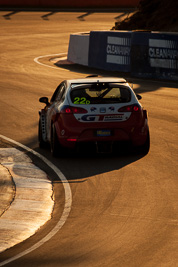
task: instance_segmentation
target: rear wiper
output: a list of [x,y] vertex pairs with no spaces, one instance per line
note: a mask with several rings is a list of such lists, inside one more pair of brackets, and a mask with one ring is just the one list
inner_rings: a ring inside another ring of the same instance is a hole
[[108,88],[107,90],[102,93],[102,94],[97,97],[102,98],[109,92],[111,92],[109,91],[113,88]]

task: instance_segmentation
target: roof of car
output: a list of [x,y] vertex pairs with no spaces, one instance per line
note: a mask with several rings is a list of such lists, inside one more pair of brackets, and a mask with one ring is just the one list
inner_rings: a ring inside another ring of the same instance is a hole
[[85,77],[87,78],[75,79],[66,81],[70,84],[74,84],[87,83],[98,83],[102,82],[104,83],[108,82],[113,83],[126,83],[126,80],[123,78],[107,77]]

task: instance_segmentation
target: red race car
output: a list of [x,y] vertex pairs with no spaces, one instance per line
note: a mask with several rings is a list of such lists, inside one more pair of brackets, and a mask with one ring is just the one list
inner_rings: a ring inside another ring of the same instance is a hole
[[66,148],[76,148],[78,145],[87,143],[91,144],[95,144],[98,152],[102,152],[111,151],[119,143],[123,144],[128,143],[132,146],[138,148],[142,153],[146,154],[149,152],[150,142],[147,112],[139,102],[142,96],[136,95],[124,78],[89,77],[81,79],[66,80],[59,84],[50,101],[45,97],[41,97],[38,101],[45,103],[45,107],[39,112],[39,143],[40,147],[44,147],[49,142],[52,154],[55,156],[64,152]]

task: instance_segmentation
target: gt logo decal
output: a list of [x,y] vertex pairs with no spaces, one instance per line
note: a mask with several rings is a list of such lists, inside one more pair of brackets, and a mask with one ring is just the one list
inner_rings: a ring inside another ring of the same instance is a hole
[[91,122],[95,121],[99,121],[101,116],[87,115],[83,115],[81,118],[81,120],[86,121],[90,121]]
[[92,122],[107,121],[119,121],[124,119],[123,116],[123,114],[119,114],[117,115],[107,115],[109,116],[103,115],[84,115],[81,117],[81,121],[82,120],[86,122]]

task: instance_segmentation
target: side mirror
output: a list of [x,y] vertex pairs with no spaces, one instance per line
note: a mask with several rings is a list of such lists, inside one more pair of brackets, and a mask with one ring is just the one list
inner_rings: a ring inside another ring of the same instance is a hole
[[48,97],[41,97],[39,100],[39,102],[44,103],[47,105],[49,104],[49,102]]
[[138,94],[136,94],[138,100],[141,100],[142,98],[142,96]]

